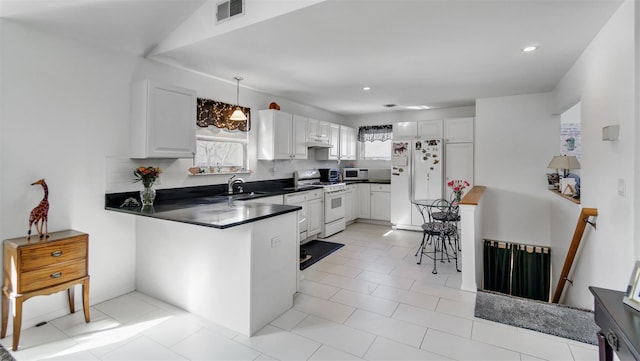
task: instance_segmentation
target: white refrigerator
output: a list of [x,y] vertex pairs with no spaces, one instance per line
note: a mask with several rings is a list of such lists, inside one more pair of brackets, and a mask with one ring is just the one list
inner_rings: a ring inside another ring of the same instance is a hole
[[444,144],[442,139],[418,139],[412,140],[393,141],[392,148],[391,191],[391,222],[394,227],[401,229],[408,229],[419,230],[424,221],[418,209],[412,204],[412,200],[435,200],[443,197],[444,187],[444,174],[443,167],[444,159],[443,148]]

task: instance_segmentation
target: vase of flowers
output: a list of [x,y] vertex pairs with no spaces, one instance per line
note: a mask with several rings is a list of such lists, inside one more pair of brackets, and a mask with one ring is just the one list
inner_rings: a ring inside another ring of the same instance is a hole
[[153,205],[156,195],[156,190],[152,188],[153,184],[157,180],[159,176],[162,171],[159,167],[153,167],[149,166],[145,167],[141,166],[134,170],[134,182],[141,182],[143,185],[143,190],[140,191],[140,197],[142,204],[142,208],[154,206]]
[[466,187],[470,186],[470,183],[468,181],[460,179],[455,179],[457,180],[451,180],[446,184],[452,189],[453,193],[453,202],[454,202],[456,206],[460,201],[462,197],[463,192]]

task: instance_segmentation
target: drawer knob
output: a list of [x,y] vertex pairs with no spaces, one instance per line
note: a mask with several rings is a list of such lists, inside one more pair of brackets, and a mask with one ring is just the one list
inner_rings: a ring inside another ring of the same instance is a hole
[[62,256],[63,252],[59,250],[57,251],[55,251],[51,253],[51,256],[54,257],[58,257]]
[[611,346],[614,351],[618,351],[619,345],[618,337],[617,336],[613,331],[609,330],[606,335],[607,343]]
[[61,272],[56,272],[50,275],[50,277],[54,279],[59,278],[63,275],[62,274]]

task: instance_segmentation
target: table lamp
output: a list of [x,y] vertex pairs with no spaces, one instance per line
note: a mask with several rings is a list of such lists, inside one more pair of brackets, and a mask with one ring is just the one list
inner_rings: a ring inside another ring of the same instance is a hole
[[571,169],[580,169],[581,167],[579,162],[575,156],[568,156],[554,156],[550,162],[548,166],[549,169],[557,169],[555,170],[563,169],[563,177],[567,177]]

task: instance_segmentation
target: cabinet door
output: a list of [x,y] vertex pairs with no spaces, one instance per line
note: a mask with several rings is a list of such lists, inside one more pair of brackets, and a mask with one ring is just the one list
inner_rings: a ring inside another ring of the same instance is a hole
[[464,118],[453,118],[445,120],[445,138],[447,143],[469,143],[473,142],[474,134],[474,118],[470,117]]
[[340,160],[356,160],[356,140],[355,129],[348,127],[340,126]]
[[[467,180],[473,187],[474,169],[474,154],[473,143],[455,143],[453,144],[446,144],[445,149],[445,168],[446,182],[457,179]],[[446,186],[446,199],[451,199],[452,188]],[[469,191],[470,187],[468,187],[465,191]]]
[[358,214],[358,218],[370,219],[371,217],[370,209],[371,189],[370,184],[358,184],[358,195],[359,201]]
[[393,139],[395,140],[410,139],[414,139],[417,135],[418,131],[417,130],[417,122],[399,122],[394,124],[393,125]]
[[132,90],[133,95],[130,134],[130,157],[135,158],[191,158],[195,152],[195,130],[197,99],[195,91],[166,84],[146,80],[135,84]]
[[353,206],[354,208],[353,201],[353,190],[347,188],[347,191],[345,197],[345,222],[349,222],[353,220],[354,220],[353,213]]
[[322,211],[323,211],[321,198],[316,198],[308,201],[307,217],[307,222],[308,232],[307,232],[309,236],[320,233],[321,229],[322,217]]
[[382,191],[371,191],[371,202],[370,206],[371,212],[371,219],[390,221],[390,192]]
[[441,139],[444,137],[443,120],[429,120],[427,121],[420,121],[418,124],[418,137],[424,139]]
[[307,124],[307,130],[308,128],[307,137],[308,141],[310,141],[317,142],[319,138],[319,120],[309,118]]
[[322,143],[329,144],[330,132],[330,124],[327,122],[323,121],[319,121],[317,127],[317,133],[318,141]]
[[332,147],[328,149],[328,159],[333,160],[339,159],[340,153],[340,126],[336,124],[330,124],[329,131],[329,137],[330,143]]
[[275,111],[277,112],[273,112],[273,128],[274,134],[273,139],[274,159],[290,159],[293,152],[293,147],[292,116],[291,114]]
[[296,115],[293,115],[292,124],[292,150],[291,157],[294,159],[306,159],[308,150],[307,143],[307,118]]

